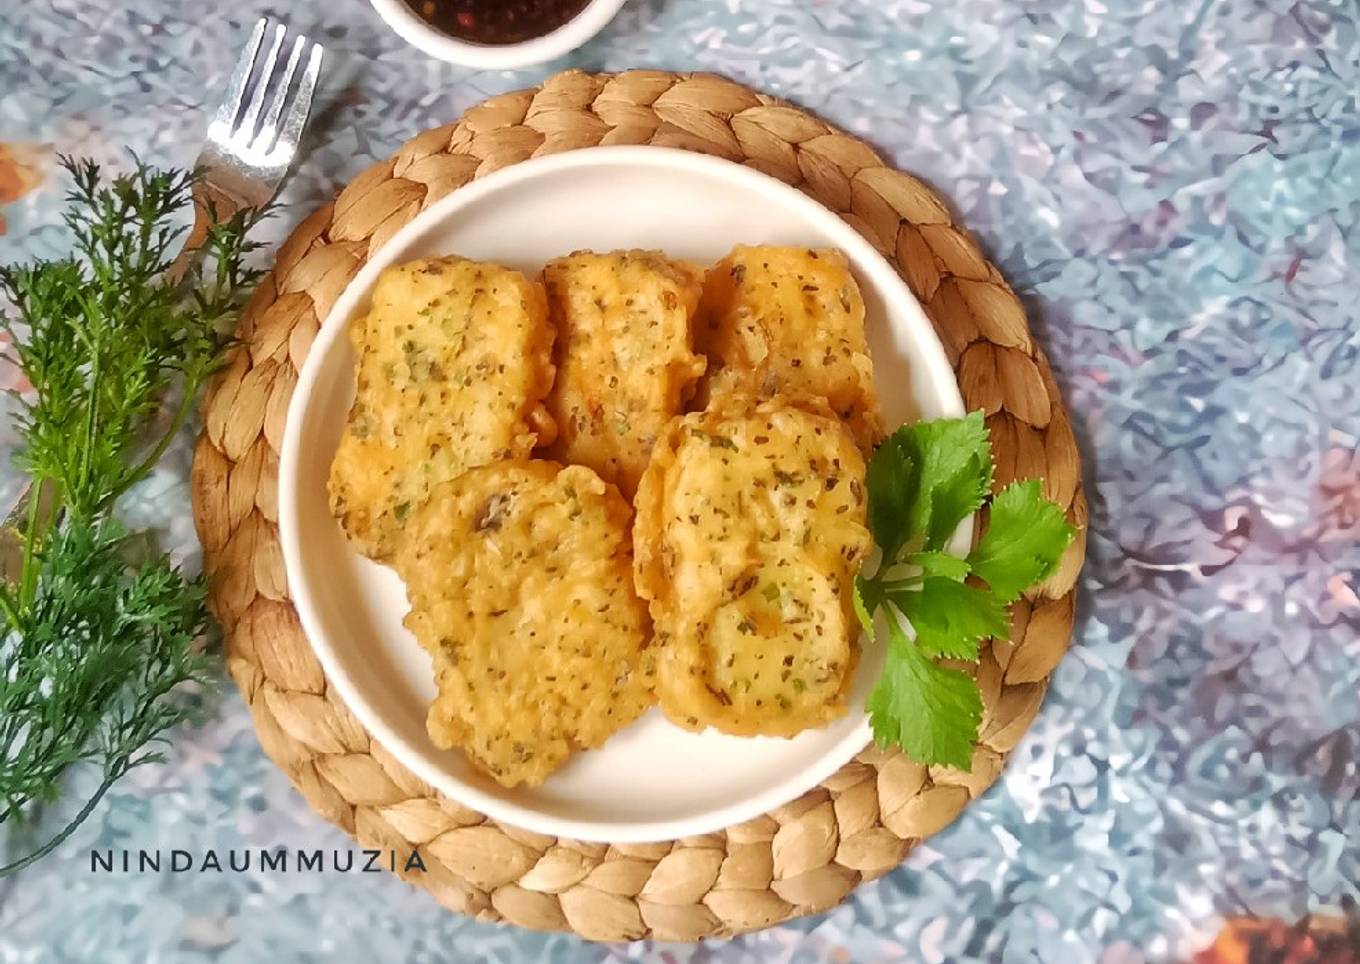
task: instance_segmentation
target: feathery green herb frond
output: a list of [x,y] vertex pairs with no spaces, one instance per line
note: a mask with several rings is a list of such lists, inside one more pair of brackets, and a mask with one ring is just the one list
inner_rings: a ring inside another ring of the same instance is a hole
[[[196,259],[177,283],[165,277],[185,232],[173,220],[191,201],[193,174],[159,172],[143,167],[102,187],[96,164],[64,160],[75,182],[66,219],[81,257],[17,268],[0,268],[0,289],[16,308],[0,322],[11,336],[13,358],[35,389],[20,400],[18,423],[23,443],[22,465],[31,476],[55,481],[65,510],[85,519],[104,509],[150,470],[186,417],[198,390],[220,361],[223,343],[218,327],[239,309],[242,296],[259,277],[245,262],[255,245],[245,235],[262,215],[248,210],[211,229],[201,259]],[[182,397],[166,425],[153,424],[172,386]]]
[[246,236],[264,214],[249,209],[211,227],[202,249],[177,279],[170,270],[186,233],[176,221],[190,206],[197,173],[158,171],[138,163],[134,172],[106,182],[94,162],[62,159],[73,181],[64,222],[75,236],[73,258],[0,269],[0,293],[14,308],[0,317],[11,342],[9,355],[33,388],[18,396],[19,463],[37,492],[51,493],[51,499],[33,497],[20,534],[21,560],[0,584],[0,825],[24,820],[37,804],[58,798],[69,767],[97,766],[102,782],[66,828],[0,869],[2,877],[50,853],[92,810],[110,786],[132,768],[159,759],[157,745],[190,711],[177,690],[204,678],[204,664],[194,645],[208,626],[203,585],[185,577],[161,552],[132,551],[137,534],[129,534],[113,515],[117,499],[148,474],[182,426],[203,384],[221,363],[227,343],[223,331],[259,275],[247,262],[258,246]]

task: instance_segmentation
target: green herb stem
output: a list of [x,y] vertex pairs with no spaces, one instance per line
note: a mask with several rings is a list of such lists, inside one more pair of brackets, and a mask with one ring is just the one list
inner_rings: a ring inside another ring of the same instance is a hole
[[[37,532],[42,496],[41,487],[42,483],[40,479],[28,492],[29,501],[26,519],[21,569],[20,597],[19,601],[21,609],[27,609],[36,588],[37,568],[33,563],[34,550],[37,543]],[[12,625],[18,625],[16,620]]]
[[127,473],[127,477],[109,493],[100,504],[99,508],[106,508],[123,495],[137,482],[146,477],[160,460],[178,435],[186,420],[197,394],[198,384],[186,387],[183,397],[177,407],[168,428],[147,456]]
[[[56,850],[93,812],[109,789],[121,778],[123,772],[116,772],[106,777],[73,818],[64,827],[36,849],[8,864],[0,865],[0,878],[14,874],[35,863]],[[0,825],[11,815],[9,810],[0,815]]]

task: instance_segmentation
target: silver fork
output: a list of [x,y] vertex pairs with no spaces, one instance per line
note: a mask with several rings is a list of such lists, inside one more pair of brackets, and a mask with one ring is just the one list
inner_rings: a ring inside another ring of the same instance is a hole
[[[272,199],[296,155],[319,77],[325,48],[301,34],[293,34],[289,45],[289,32],[281,22],[270,27],[269,17],[258,20],[229,81],[225,95],[208,127],[207,138],[195,164],[203,172],[194,189],[195,221],[182,252],[170,272],[176,277],[204,240],[212,220],[225,220],[244,207],[262,207]],[[305,58],[305,66],[294,88],[294,77]],[[271,89],[275,92],[266,111],[265,102]],[[285,62],[280,59],[285,46],[290,46]],[[268,52],[260,57],[267,40]]]
[[[303,35],[293,32],[290,45],[287,27],[263,17],[255,25],[208,128],[206,140],[195,163],[202,173],[193,190],[195,221],[177,258],[168,270],[171,278],[178,278],[198,252],[213,221],[225,220],[245,207],[261,207],[271,201],[295,157],[318,81],[325,48]],[[27,485],[0,527],[0,578],[13,579],[19,571],[23,553],[23,535],[33,499],[50,502],[51,491],[48,485],[40,492]],[[279,63],[284,46],[290,47],[285,62]],[[294,81],[296,73],[305,60],[301,75]],[[260,55],[267,39],[268,53]],[[39,515],[47,517],[47,509],[40,508]]]

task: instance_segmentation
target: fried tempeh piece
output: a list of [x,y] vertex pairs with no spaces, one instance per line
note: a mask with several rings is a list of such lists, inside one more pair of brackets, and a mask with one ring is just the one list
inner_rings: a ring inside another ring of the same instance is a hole
[[697,348],[708,356],[709,367],[694,404],[697,409],[726,394],[748,394],[766,398],[778,394],[812,395],[825,398],[835,413],[847,423],[862,450],[869,453],[882,437],[882,423],[865,333],[865,305],[846,258],[838,250],[740,245],[709,270],[695,333]]
[[542,402],[552,384],[552,334],[542,287],[509,268],[451,257],[416,261],[387,269],[375,284],[369,314],[352,322],[349,334],[358,358],[357,393],[329,473],[330,508],[350,539],[366,554],[380,560],[391,556],[409,514],[424,503],[432,487],[491,461],[528,455],[535,445],[551,442],[556,429]]
[[820,399],[773,398],[757,405],[750,398],[728,397],[715,401],[708,410],[674,419],[657,444],[637,494],[634,545],[637,591],[649,601],[659,653],[657,693],[668,719],[694,731],[710,726],[730,734],[790,736],[842,716],[858,652],[859,625],[853,613],[852,579],[873,543],[865,524],[864,459],[846,428]]
[[551,319],[558,333],[556,351],[557,377],[546,404],[559,428],[558,440],[546,454],[562,461],[589,466],[631,498],[659,433],[671,417],[681,412],[706,364],[692,349],[691,325],[702,291],[702,272],[688,263],[670,260],[660,252],[634,250],[608,253],[578,252],[550,263],[543,272]]
[[634,591],[628,528],[632,512],[617,490],[584,466],[563,466],[547,461],[513,460],[474,469],[439,487],[424,506],[414,511],[394,566],[405,580],[412,609],[404,621],[433,659],[439,694],[428,712],[427,729],[437,746],[462,748],[475,764],[506,786],[539,784],[577,749],[598,747],[652,704],[654,664],[646,606]]

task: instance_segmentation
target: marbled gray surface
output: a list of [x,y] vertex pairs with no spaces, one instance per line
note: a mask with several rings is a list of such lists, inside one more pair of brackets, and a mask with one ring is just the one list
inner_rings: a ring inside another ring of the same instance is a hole
[[[1225,914],[1297,914],[1331,906],[1360,887],[1360,697],[1360,324],[1360,110],[1360,9],[1348,0],[632,0],[604,35],[562,62],[522,73],[469,73],[435,63],[397,42],[362,0],[54,2],[0,6],[0,140],[47,156],[48,181],[5,212],[4,261],[64,250],[52,152],[75,152],[123,165],[128,147],[156,163],[188,164],[247,26],[266,9],[323,39],[333,53],[323,100],[275,237],[378,156],[487,95],[528,84],[561,67],[711,69],[796,101],[870,140],[944,191],[1026,301],[1065,388],[1086,460],[1093,512],[1076,647],[1057,672],[1045,707],[999,785],[900,869],[831,913],[732,942],[699,947],[596,946],[463,920],[385,874],[91,874],[90,847],[346,847],[345,837],[313,815],[259,751],[241,700],[228,685],[206,698],[206,721],[177,738],[166,766],[136,772],[55,857],[0,886],[0,962],[609,961],[1027,961],[1118,964],[1181,959],[1206,943]],[[192,564],[185,447],[178,448],[132,509],[159,519]]]

